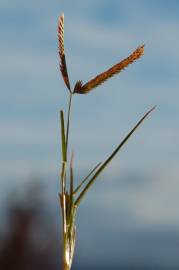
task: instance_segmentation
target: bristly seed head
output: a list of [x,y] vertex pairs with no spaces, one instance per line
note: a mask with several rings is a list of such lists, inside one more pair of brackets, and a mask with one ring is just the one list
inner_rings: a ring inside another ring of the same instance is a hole
[[75,86],[74,91],[74,93],[83,94],[85,94],[89,92],[106,81],[107,80],[120,72],[124,69],[130,64],[131,64],[138,59],[144,54],[144,45],[143,45],[141,46],[140,46],[130,55],[129,56],[106,71],[98,75],[94,78],[86,83],[87,84],[82,85],[81,81],[78,81]]
[[78,93],[82,87],[83,85],[82,81],[80,80],[76,82],[74,89],[74,93]]
[[59,53],[61,56],[64,55],[64,15],[63,13],[60,17],[59,15],[58,24],[58,30],[59,46]]
[[58,44],[59,48],[60,64],[60,68],[62,76],[66,85],[70,92],[71,92],[71,89],[68,74],[66,62],[65,56],[64,43],[64,14],[62,13],[58,20]]

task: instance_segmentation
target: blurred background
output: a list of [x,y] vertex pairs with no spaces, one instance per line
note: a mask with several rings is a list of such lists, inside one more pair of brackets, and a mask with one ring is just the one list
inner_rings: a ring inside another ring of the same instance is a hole
[[139,45],[145,43],[145,55],[123,72],[89,94],[75,96],[72,111],[72,121],[70,133],[70,146],[75,152],[75,184],[97,163],[104,160],[143,114],[152,106],[157,104],[157,108],[130,140],[91,189],[79,208],[77,220],[77,244],[73,269],[91,269],[152,270],[179,269],[179,165],[179,123],[178,119],[179,111],[179,34],[179,1],[145,0],[103,0],[49,1],[30,0],[0,1],[0,30],[1,34],[0,51],[0,187],[0,269],[5,270],[48,269],[60,269],[61,259],[61,223],[58,196],[59,191],[60,143],[59,110],[67,108],[67,91],[62,80],[59,69],[57,34],[57,21],[60,14],[65,12],[65,44],[68,69],[72,85],[78,80],[87,81],[97,74],[126,57]]

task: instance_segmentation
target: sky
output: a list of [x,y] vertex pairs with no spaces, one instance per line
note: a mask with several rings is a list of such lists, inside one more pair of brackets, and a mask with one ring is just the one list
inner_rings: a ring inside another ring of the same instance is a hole
[[[9,189],[29,182],[33,176],[51,180],[52,193],[57,192],[60,157],[60,141],[59,110],[67,108],[68,94],[59,71],[57,32],[57,18],[63,11],[65,15],[65,46],[68,69],[72,86],[78,80],[85,82],[127,56],[141,44],[145,44],[145,53],[142,58],[115,77],[87,95],[78,95],[74,97],[70,133],[70,146],[75,152],[75,165],[77,177],[81,177],[98,162],[104,160],[145,112],[154,105],[158,105],[156,109],[139,129],[111,164],[87,196],[81,208],[83,219],[79,221],[81,233],[79,240],[84,238],[88,217],[85,208],[89,209],[90,216],[101,214],[101,222],[106,223],[100,235],[96,234],[96,226],[101,227],[94,222],[91,226],[91,234],[86,238],[90,242],[92,233],[100,244],[104,235],[119,231],[123,233],[121,257],[125,258],[126,254],[134,252],[132,235],[139,236],[139,247],[135,259],[143,252],[147,259],[154,258],[169,264],[179,265],[177,250],[179,239],[172,241],[179,231],[179,216],[178,212],[179,196],[179,171],[178,167],[179,153],[179,124],[178,120],[179,110],[178,102],[179,98],[179,38],[178,34],[179,20],[178,13],[179,1],[106,0],[46,1],[33,0],[29,1],[14,0],[0,2],[0,30],[1,34],[0,67],[1,88],[0,93],[0,159],[1,183],[0,200],[4,199]],[[156,246],[156,238],[162,249],[155,256],[143,248],[143,243],[151,239],[149,233],[153,232],[153,237],[148,248]],[[114,249],[111,253],[115,259],[119,257],[117,252],[118,240],[113,236],[108,240],[114,242]],[[99,250],[98,260],[104,255]],[[93,256],[94,247],[89,250]],[[86,255],[81,252],[84,262]],[[108,251],[106,246],[102,252]],[[117,222],[111,222],[115,218]],[[49,186],[49,181],[45,180]]]

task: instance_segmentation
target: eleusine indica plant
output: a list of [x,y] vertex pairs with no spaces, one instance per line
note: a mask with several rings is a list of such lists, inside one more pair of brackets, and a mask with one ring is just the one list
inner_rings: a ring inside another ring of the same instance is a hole
[[[63,270],[70,270],[72,264],[74,253],[76,237],[76,230],[75,221],[77,209],[87,192],[94,183],[97,178],[107,166],[131,136],[144,120],[155,108],[155,106],[145,113],[145,114],[109,156],[103,162],[99,162],[81,181],[78,186],[74,186],[74,173],[73,162],[74,156],[72,151],[70,161],[68,155],[69,152],[68,147],[69,138],[70,118],[72,99],[75,94],[87,94],[110,78],[115,75],[140,58],[144,53],[144,45],[140,46],[135,50],[129,56],[110,68],[106,71],[98,75],[91,80],[84,84],[79,79],[76,83],[73,89],[71,87],[67,69],[64,47],[64,13],[59,17],[58,24],[58,40],[59,46],[60,68],[63,79],[68,90],[69,99],[67,116],[65,124],[63,109],[60,112],[61,135],[62,161],[60,179],[61,191],[59,195],[62,213],[63,233]],[[67,168],[69,168],[69,179],[67,179]]]

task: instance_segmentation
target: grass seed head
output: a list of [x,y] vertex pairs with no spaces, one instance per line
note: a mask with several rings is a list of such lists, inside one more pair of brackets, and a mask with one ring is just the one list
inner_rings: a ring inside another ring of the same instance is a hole
[[103,83],[110,78],[119,73],[123,70],[130,64],[131,64],[140,58],[144,53],[144,45],[143,45],[141,46],[140,46],[130,55],[129,56],[113,66],[106,71],[98,75],[94,78],[83,85],[81,81],[78,81],[75,86],[74,91],[74,93],[82,94],[86,94],[88,93],[95,88]]
[[58,22],[58,44],[59,50],[60,64],[60,68],[63,79],[69,91],[71,92],[70,84],[68,74],[66,62],[64,46],[64,14],[63,14],[59,17]]

